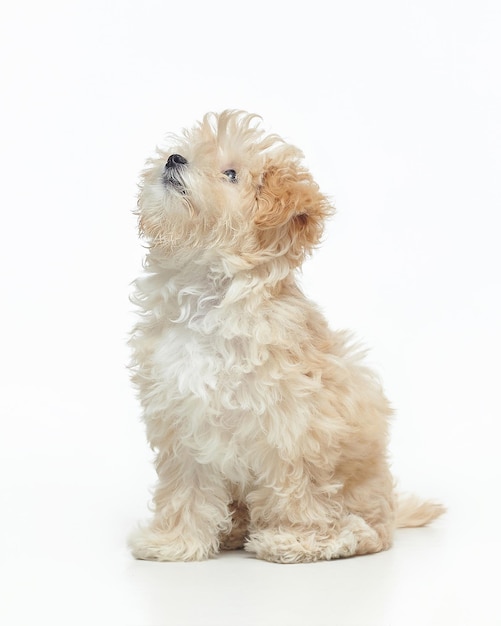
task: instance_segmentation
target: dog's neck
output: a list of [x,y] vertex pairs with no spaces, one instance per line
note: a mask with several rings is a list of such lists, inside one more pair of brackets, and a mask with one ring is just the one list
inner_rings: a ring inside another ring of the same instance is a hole
[[198,308],[202,302],[204,310],[216,306],[220,309],[229,309],[234,305],[261,301],[275,296],[286,288],[296,283],[294,270],[290,267],[285,258],[276,258],[253,267],[237,258],[233,258],[207,254],[203,251],[192,250],[181,255],[168,256],[152,248],[147,255],[145,265],[146,275],[136,282],[139,291],[161,300],[171,309],[183,301],[198,300]]
[[145,275],[136,281],[136,291],[132,299],[142,310],[142,320],[135,329],[142,334],[157,334],[162,328],[179,325],[206,336],[212,335],[221,337],[226,340],[253,336],[256,326],[256,320],[266,312],[277,298],[293,294],[297,297],[302,295],[296,283],[295,273],[285,260],[277,259],[253,268],[242,269],[231,274],[227,263],[194,255],[190,259],[185,254],[183,264],[151,249],[145,261]]

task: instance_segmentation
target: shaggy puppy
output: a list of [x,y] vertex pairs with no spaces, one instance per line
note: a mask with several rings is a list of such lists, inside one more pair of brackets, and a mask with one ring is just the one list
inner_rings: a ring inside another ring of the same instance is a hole
[[137,281],[135,299],[142,312],[133,335],[133,379],[139,391],[149,443],[156,452],[157,486],[153,497],[154,515],[148,527],[140,529],[129,541],[136,558],[171,561],[206,559],[222,549],[243,547],[263,559],[282,563],[305,562],[376,552],[389,548],[396,525],[424,525],[442,512],[441,506],[409,500],[397,506],[386,454],[390,408],[376,378],[363,364],[344,333],[331,331],[319,310],[304,295],[296,284],[295,271],[320,240],[325,219],[334,211],[301,162],[302,153],[275,135],[267,136],[259,129],[256,116],[227,110],[221,114],[209,114],[183,137],[173,137],[169,150],[160,150],[145,172],[138,203],[139,226],[148,246],[144,276]]

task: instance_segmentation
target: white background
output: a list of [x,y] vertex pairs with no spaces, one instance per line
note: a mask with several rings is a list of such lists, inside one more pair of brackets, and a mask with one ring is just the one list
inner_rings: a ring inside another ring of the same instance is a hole
[[[499,624],[499,519],[500,317],[501,103],[500,60],[501,4],[496,0],[457,0],[293,2],[63,1],[3,0],[0,17],[1,247],[0,621],[7,625],[281,625]],[[371,557],[301,566],[276,566],[237,552],[199,565],[134,562],[125,548],[126,535],[147,512],[146,505],[154,478],[137,404],[128,379],[126,338],[134,319],[127,299],[143,255],[133,215],[139,171],[165,133],[190,125],[206,111],[237,107],[262,114],[267,128],[301,147],[317,180],[338,207],[323,246],[304,269],[303,287],[323,308],[333,327],[350,327],[371,348],[370,361],[379,370],[396,411],[390,457],[401,488],[444,501],[450,513],[430,529],[399,531],[393,550]]]

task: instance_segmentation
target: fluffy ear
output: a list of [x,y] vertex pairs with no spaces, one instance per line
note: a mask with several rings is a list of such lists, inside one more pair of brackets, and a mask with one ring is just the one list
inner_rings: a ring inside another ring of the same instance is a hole
[[322,234],[325,218],[333,212],[332,208],[328,200],[320,191],[310,173],[297,162],[292,161],[281,165],[270,165],[265,172],[257,200],[257,208],[254,221],[264,240],[271,244],[272,240],[276,238],[278,244],[281,239],[280,249],[283,249],[284,237],[291,245],[293,254],[297,256],[300,252],[308,252],[319,242]]

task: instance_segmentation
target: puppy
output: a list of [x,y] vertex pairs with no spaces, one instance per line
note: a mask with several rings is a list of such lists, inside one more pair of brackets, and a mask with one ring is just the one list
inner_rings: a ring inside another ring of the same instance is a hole
[[155,450],[158,481],[153,499],[153,520],[129,540],[135,558],[168,561],[206,560],[222,549],[245,548],[259,558],[281,563],[307,562],[372,553],[389,548],[396,526],[427,524],[443,511],[442,506],[410,499],[397,505],[387,459],[388,419],[392,411],[374,374],[366,368],[346,333],[330,331],[322,314],[301,292],[294,273],[319,242],[325,221],[334,211],[302,163],[300,150],[261,130],[257,116],[235,111],[207,115],[191,130],[171,139],[171,146],[150,160],[142,181],[138,203],[139,229],[148,246],[144,275],[136,281],[135,301],[142,312],[130,342],[133,350],[133,380],[138,390],[150,445]]

